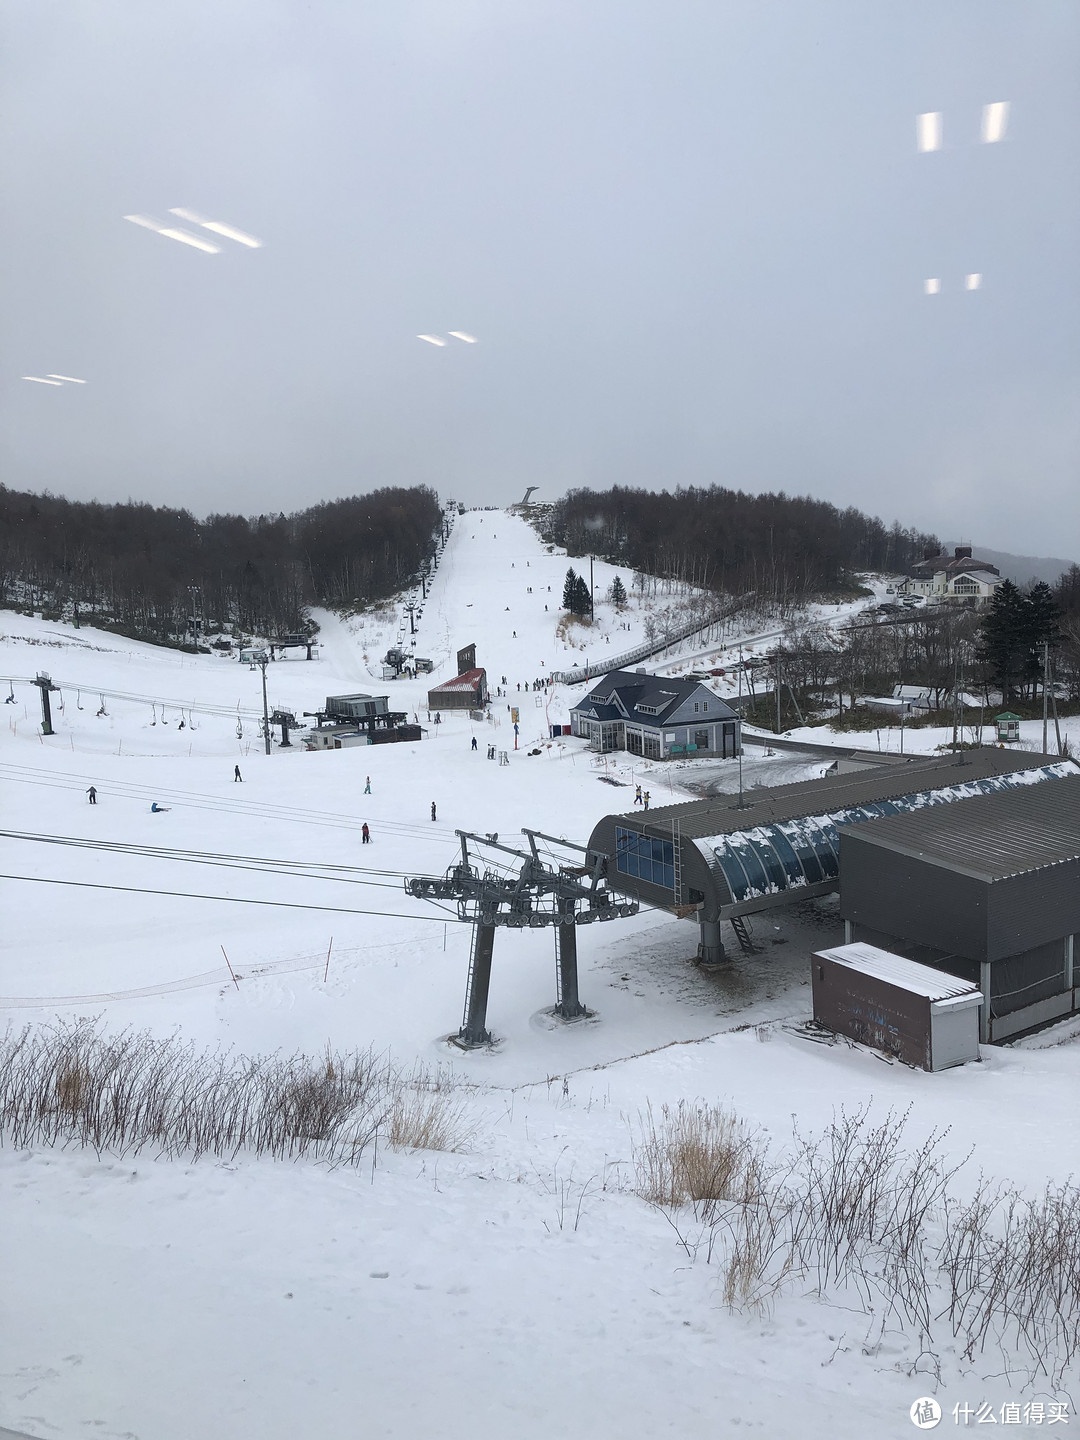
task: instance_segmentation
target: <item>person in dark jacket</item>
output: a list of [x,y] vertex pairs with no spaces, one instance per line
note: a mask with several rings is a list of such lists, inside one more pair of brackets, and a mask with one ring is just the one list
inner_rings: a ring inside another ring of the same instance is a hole
[[477,740],[473,735],[471,743],[471,750],[476,751],[478,747]]
[[234,783],[238,782],[242,782],[242,777],[239,766],[238,764],[234,766]]
[[436,802],[432,800],[431,805],[431,821],[436,822],[437,817]]
[[95,786],[91,785],[86,792],[89,798],[89,803],[92,805],[96,805],[96,800],[97,792]]
[[362,844],[370,844],[370,832],[368,824],[365,822],[362,826]]

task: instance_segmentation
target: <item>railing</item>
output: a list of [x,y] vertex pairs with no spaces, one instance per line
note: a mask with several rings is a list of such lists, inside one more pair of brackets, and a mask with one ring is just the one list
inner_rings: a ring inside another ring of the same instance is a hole
[[619,655],[604,659],[602,663],[592,663],[569,670],[552,672],[551,677],[556,683],[571,684],[583,683],[616,670],[620,670],[659,653],[671,646],[709,629],[731,616],[733,610],[729,606],[714,613],[704,620],[698,619]]

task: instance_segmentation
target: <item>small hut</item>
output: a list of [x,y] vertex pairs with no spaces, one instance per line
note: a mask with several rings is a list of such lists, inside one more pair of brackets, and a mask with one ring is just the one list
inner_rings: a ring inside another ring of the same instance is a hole
[[1005,711],[994,717],[994,722],[997,728],[997,737],[999,742],[1015,742],[1020,740],[1020,716],[1012,712]]

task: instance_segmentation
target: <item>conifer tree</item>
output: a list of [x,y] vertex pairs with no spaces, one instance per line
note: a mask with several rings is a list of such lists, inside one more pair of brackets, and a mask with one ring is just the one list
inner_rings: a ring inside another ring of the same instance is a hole
[[588,583],[583,576],[578,576],[575,591],[575,613],[581,616],[588,616],[592,614],[592,601]]
[[610,588],[610,596],[612,604],[619,609],[625,606],[627,597],[625,588],[620,577],[616,574]]
[[575,603],[578,582],[578,578],[574,570],[571,566],[567,571],[564,586],[562,601],[563,608],[573,613],[577,613]]
[[1030,601],[1007,578],[997,589],[988,605],[980,627],[980,658],[987,664],[991,678],[1001,689],[1003,700],[1008,701],[1017,687],[1028,675],[1031,650]]

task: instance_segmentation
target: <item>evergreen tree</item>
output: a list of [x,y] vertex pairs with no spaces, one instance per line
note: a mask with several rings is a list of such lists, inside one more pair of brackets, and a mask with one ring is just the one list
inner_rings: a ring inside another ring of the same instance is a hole
[[1028,593],[1024,621],[1024,637],[1028,648],[1025,677],[1031,685],[1032,698],[1036,694],[1044,674],[1044,645],[1054,650],[1060,642],[1059,624],[1061,613],[1050,586],[1041,581],[1034,584]]
[[620,609],[625,606],[627,597],[625,588],[620,577],[616,574],[610,588],[610,598],[612,603],[615,607]]
[[979,655],[988,667],[992,681],[1000,687],[1004,701],[1008,700],[1022,681],[1029,677],[1031,648],[1030,602],[1011,581],[1006,580],[998,587],[987,608],[980,627]]
[[578,576],[571,566],[567,571],[564,586],[562,601],[563,608],[573,613],[577,613],[575,603],[578,581]]
[[578,576],[575,591],[575,613],[583,617],[592,615],[592,601],[589,586],[583,576]]

